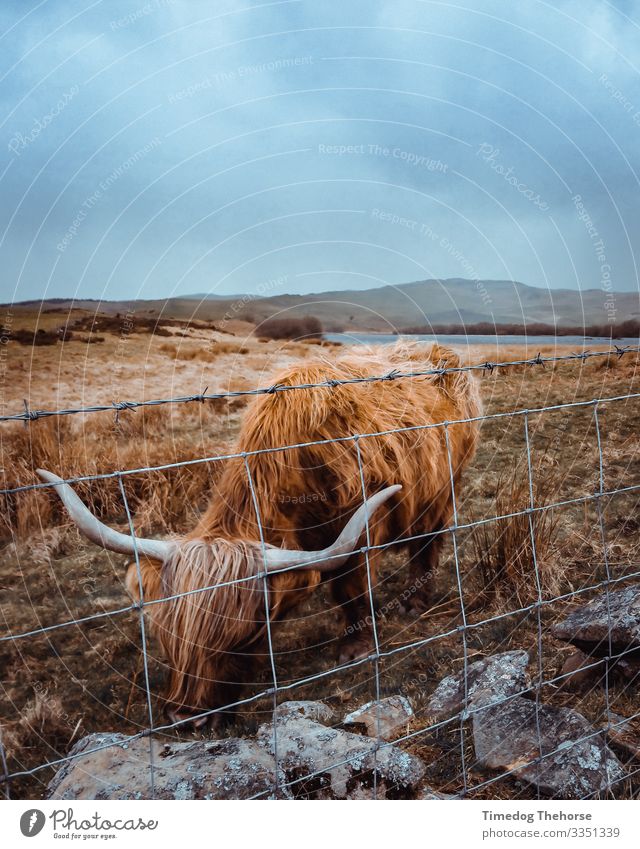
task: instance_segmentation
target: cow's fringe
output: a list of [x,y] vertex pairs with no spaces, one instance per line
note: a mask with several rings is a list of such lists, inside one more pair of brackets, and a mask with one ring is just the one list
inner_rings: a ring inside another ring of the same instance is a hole
[[224,683],[225,655],[232,649],[236,652],[246,651],[262,638],[266,620],[263,584],[256,576],[264,569],[260,544],[234,540],[218,539],[212,542],[187,541],[177,546],[174,554],[163,566],[161,571],[162,595],[170,599],[150,607],[155,633],[165,652],[170,668],[170,685],[167,699],[170,703],[195,709],[208,704],[210,695],[215,688]]

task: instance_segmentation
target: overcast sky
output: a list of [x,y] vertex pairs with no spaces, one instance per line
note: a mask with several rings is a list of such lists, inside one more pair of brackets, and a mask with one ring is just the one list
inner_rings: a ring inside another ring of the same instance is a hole
[[369,287],[435,277],[513,279],[542,287],[638,289],[640,131],[640,0],[555,0],[460,0],[454,3],[407,0],[308,0],[209,2],[202,0],[75,0],[2,0],[0,7],[0,275],[4,301],[45,297],[146,298],[198,292],[271,294]]

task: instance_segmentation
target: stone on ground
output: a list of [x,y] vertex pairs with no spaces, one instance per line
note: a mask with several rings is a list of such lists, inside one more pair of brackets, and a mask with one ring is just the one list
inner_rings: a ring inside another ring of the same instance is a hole
[[457,797],[450,794],[446,794],[427,786],[420,790],[416,798],[422,800],[441,800],[454,799]]
[[149,738],[132,738],[116,733],[90,734],[75,745],[69,754],[80,756],[63,764],[48,786],[48,797],[54,799],[189,799],[312,798],[316,799],[379,798],[414,798],[427,771],[421,760],[396,746],[385,744],[374,753],[377,743],[367,737],[327,726],[315,720],[331,721],[332,711],[321,702],[286,702],[276,708],[277,772],[273,723],[261,726],[255,738],[237,738],[180,742],[151,739],[154,786],[151,791]]
[[[304,717],[290,715],[277,719],[277,752],[278,762],[287,782],[293,782],[288,790],[295,798],[334,799],[410,798],[414,795],[427,770],[421,760],[396,746],[385,744],[374,753],[376,742],[361,735],[322,725]],[[260,726],[256,739],[269,755],[274,755],[274,724]]]
[[[614,783],[624,778],[626,774],[618,760],[605,743],[602,734],[596,731],[582,715],[571,709],[540,705],[538,723],[536,719],[536,702],[522,697],[518,697],[506,703],[481,710],[473,715],[473,736],[476,756],[481,766],[505,772],[538,788],[543,795],[566,799],[579,799],[591,794],[596,795],[603,793]],[[544,758],[538,763],[530,763],[541,754]]]
[[611,654],[615,655],[632,648],[640,648],[640,584],[635,584],[618,589],[610,589],[607,603],[607,592],[602,592],[590,602],[575,609],[562,621],[552,626],[551,631],[554,637],[570,643],[589,655],[602,656],[609,656],[609,630],[611,634]]
[[593,687],[606,675],[606,665],[604,661],[599,661],[579,650],[575,650],[565,661],[560,673],[561,678],[557,685],[566,691],[578,691]]
[[392,740],[406,730],[408,724],[414,716],[412,708],[407,698],[403,696],[393,696],[381,699],[379,703],[370,702],[345,716],[343,720],[343,725],[356,731],[362,728],[369,737],[378,738],[387,741]]
[[154,767],[154,789],[152,795],[149,764],[150,758],[148,738],[132,739],[120,734],[105,734],[93,733],[84,738],[75,745],[70,754],[78,754],[113,743],[117,744],[90,753],[64,764],[48,785],[48,798],[69,800],[76,799],[247,799],[258,794],[269,794],[275,783],[275,767],[273,758],[253,740],[236,738],[213,741],[173,742],[166,744],[154,739],[152,743]]
[[[469,664],[467,671],[468,707],[481,707],[503,701],[510,696],[521,693],[528,688],[527,666],[529,662],[528,652],[521,650],[515,650],[487,657],[482,660]],[[465,692],[464,687],[464,669],[457,674],[446,677],[439,684],[428,703],[427,711],[439,719],[457,714],[464,709]]]
[[331,722],[334,716],[334,712],[329,706],[322,702],[318,701],[292,700],[280,704],[276,709],[277,716],[282,717],[293,715],[305,717],[318,722],[326,723]]
[[627,718],[611,712],[610,717],[611,725],[610,729],[605,726],[606,738],[609,743],[617,752],[621,753],[622,758],[625,763],[630,760],[636,762],[640,762],[640,721],[639,717]]

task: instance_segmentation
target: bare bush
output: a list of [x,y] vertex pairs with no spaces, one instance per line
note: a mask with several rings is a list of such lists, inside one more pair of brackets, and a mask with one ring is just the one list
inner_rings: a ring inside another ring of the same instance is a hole
[[256,329],[257,332],[261,338],[277,340],[288,339],[322,339],[322,325],[318,319],[312,316],[306,316],[299,319],[298,318],[268,319],[261,323]]
[[[122,414],[116,424],[112,415],[93,421],[85,431],[85,423],[68,419],[42,420],[28,428],[17,426],[5,434],[2,446],[4,469],[3,483],[7,487],[18,487],[40,482],[33,470],[39,467],[60,469],[59,473],[66,478],[111,472],[115,469],[195,459],[211,450],[211,433],[219,415],[219,402],[211,402],[185,411],[148,407]],[[191,504],[192,510],[207,491],[212,475],[218,470],[206,464],[197,464],[193,466],[125,477],[125,486],[132,509],[141,529],[166,531],[185,520]],[[0,540],[8,541],[15,537],[26,539],[34,532],[68,519],[50,492],[42,489],[5,493],[0,496]],[[118,522],[126,522],[117,478],[105,478],[77,483],[78,494],[103,518],[111,517]]]
[[[537,600],[538,590],[535,576],[537,568],[542,595],[553,595],[557,592],[558,579],[551,554],[555,551],[559,529],[557,516],[553,510],[537,509],[530,513],[524,512],[529,506],[529,483],[527,470],[518,465],[508,473],[504,473],[497,479],[495,501],[495,516],[507,516],[477,526],[472,536],[473,557],[483,592],[512,607],[514,598],[523,606]],[[543,457],[532,470],[534,502],[537,508],[550,504],[558,485],[557,478]]]

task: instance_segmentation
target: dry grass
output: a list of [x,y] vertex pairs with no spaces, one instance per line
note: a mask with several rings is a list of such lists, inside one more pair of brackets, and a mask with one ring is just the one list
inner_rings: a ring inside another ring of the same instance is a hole
[[68,748],[85,733],[83,729],[81,719],[74,721],[69,717],[59,696],[50,695],[46,689],[34,689],[34,695],[27,703],[20,719],[9,731],[3,734],[3,741],[7,758],[12,760],[29,750],[41,750],[44,744],[53,752]]
[[[0,413],[11,414],[23,408],[24,400],[31,409],[80,406],[132,399],[138,400],[195,394],[208,387],[211,392],[227,392],[233,384],[243,383],[249,388],[264,385],[276,370],[310,354],[316,348],[311,342],[298,344],[290,349],[286,342],[260,343],[252,334],[253,326],[233,319],[217,330],[196,321],[187,327],[166,325],[167,339],[147,330],[156,324],[150,319],[105,317],[104,341],[98,345],[90,344],[93,334],[82,338],[76,332],[69,341],[46,346],[27,347],[10,338],[8,344],[3,346],[0,367]],[[54,334],[62,319],[59,315],[20,313],[13,318],[11,329],[33,335],[33,326]],[[79,310],[73,312],[69,320],[81,319],[88,324],[96,318]],[[259,357],[259,368],[249,362],[251,354]]]
[[178,346],[167,343],[160,344],[160,350],[164,353],[168,354],[175,359],[188,361],[197,360],[205,362],[212,362],[222,355],[229,354],[243,355],[249,352],[250,348],[244,345],[220,341],[216,341],[207,346],[192,346],[182,345]]
[[[112,730],[131,734],[146,726],[146,697],[140,663],[140,630],[136,612],[127,612],[0,644],[3,695],[0,714],[11,770],[27,769],[60,756],[84,733]],[[159,340],[147,335],[120,345],[109,337],[103,345],[85,346],[75,342],[29,350],[17,345],[8,353],[13,381],[5,386],[4,409],[17,410],[26,396],[32,407],[180,394],[171,390],[235,390],[267,385],[274,371],[313,350],[308,346],[233,340],[250,353],[225,352],[205,374],[200,360],[177,360],[168,348],[208,346],[211,336],[200,339]],[[153,408],[123,413],[117,425],[112,413],[46,420],[0,428],[5,485],[34,483],[34,469],[41,464],[68,477],[223,454],[234,442],[241,409],[222,403]],[[6,498],[2,508],[4,546],[0,566],[2,634],[14,634],[128,606],[123,585],[125,558],[110,555],[81,540],[54,498],[43,491]],[[572,607],[571,599],[543,606],[543,658],[538,657],[538,622],[534,613],[504,615],[537,598],[527,521],[513,519],[458,534],[468,632],[465,646],[470,660],[515,647],[529,649],[533,674],[541,661],[545,681],[558,674],[568,650],[548,636],[548,627]],[[447,541],[437,582],[437,599],[432,610],[417,620],[400,613],[398,603],[407,584],[406,554],[389,550],[375,592],[381,612],[379,636],[383,651],[436,635],[428,646],[390,656],[381,664],[382,694],[405,693],[417,711],[412,730],[429,729],[426,704],[439,679],[462,668],[461,616],[451,544]],[[569,363],[547,368],[517,367],[482,377],[484,405],[489,413],[640,391],[637,357]],[[598,463],[592,407],[530,417],[535,504],[557,502],[597,491]],[[522,416],[485,421],[479,451],[458,495],[459,524],[511,511],[515,504],[527,506],[528,489]],[[544,598],[587,587],[605,576],[598,515],[589,501],[538,515],[533,525]],[[160,534],[183,530],[203,507],[217,471],[215,462],[126,477],[126,491],[139,532]],[[278,681],[284,687],[334,665],[343,625],[324,588],[274,631]],[[600,411],[606,489],[640,484],[640,441],[637,430],[639,402],[631,400],[604,405]],[[602,500],[610,569],[615,578],[636,572],[640,563],[640,527],[637,496],[633,493]],[[405,746],[427,760],[430,783],[448,793],[461,790],[459,723],[435,732],[426,730]],[[339,716],[376,695],[371,668],[366,664],[281,693],[280,698],[320,698],[334,705]],[[125,517],[115,480],[79,484],[79,492],[101,517],[123,529]],[[602,723],[606,705],[602,686],[578,695],[544,686],[542,701],[575,707],[597,725]],[[155,718],[160,719],[166,668],[154,641],[149,644],[151,693]],[[609,691],[610,708],[623,716],[637,711],[637,690],[616,680]],[[270,699],[251,704],[231,733],[246,733],[269,716]],[[42,797],[51,769],[14,782],[15,797]],[[475,794],[480,798],[531,797],[527,788],[505,779]],[[469,351],[470,360],[482,362],[538,353],[500,348]],[[464,741],[470,786],[492,776],[477,766],[465,727]],[[267,659],[249,693],[271,686]],[[637,787],[620,788],[620,795],[631,795]]]
[[[13,488],[41,482],[35,473],[36,468],[49,469],[66,478],[105,474],[115,470],[182,462],[223,452],[225,445],[220,433],[220,419],[229,406],[225,400],[190,407],[148,407],[121,413],[117,422],[109,415],[89,422],[62,417],[42,420],[27,428],[16,424],[5,433],[2,448],[5,488]],[[190,466],[125,477],[125,489],[129,504],[141,533],[166,532],[184,527],[185,520],[193,521],[198,509],[206,502],[206,492],[217,472],[214,464],[196,464]],[[50,490],[40,489],[0,495],[0,540],[28,539],[35,531],[69,521]],[[94,481],[81,481],[76,486],[77,491],[100,517],[124,523],[123,505],[117,479],[108,478]]]
[[[473,552],[483,592],[494,597],[496,604],[513,605],[514,597],[521,607],[536,601],[539,590],[545,598],[557,595],[559,586],[556,558],[558,554],[559,518],[555,510],[547,510],[523,513],[530,505],[530,492],[528,470],[526,465],[501,474],[496,482],[495,515],[508,518],[479,525],[473,532]],[[533,502],[536,507],[543,507],[553,502],[558,485],[559,472],[542,457],[532,470]],[[535,557],[538,579],[532,581],[531,566]]]

